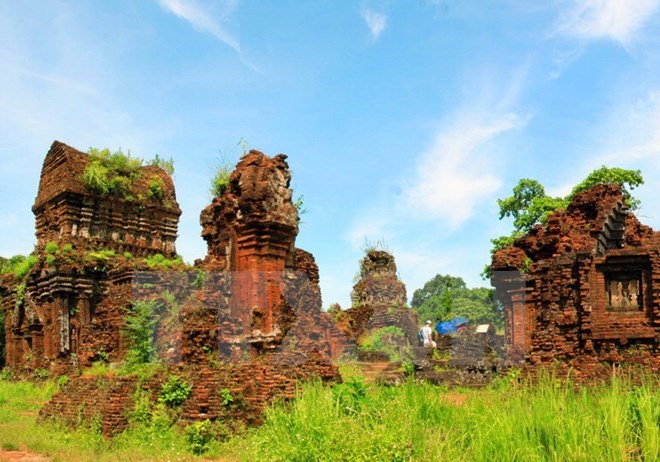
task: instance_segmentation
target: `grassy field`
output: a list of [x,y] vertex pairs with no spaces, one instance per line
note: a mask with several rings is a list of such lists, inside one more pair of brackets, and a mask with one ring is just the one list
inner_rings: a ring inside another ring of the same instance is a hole
[[[465,461],[660,461],[660,389],[657,378],[636,386],[621,378],[604,385],[579,388],[547,378],[534,385],[520,385],[504,379],[486,390],[452,390],[410,382],[398,387],[366,386],[358,374],[353,374],[343,384],[330,388],[319,383],[303,385],[295,402],[277,405],[268,411],[265,425],[238,435],[223,443],[206,440],[211,429],[202,425],[193,435],[172,427],[166,417],[158,418],[157,412],[149,419],[134,423],[128,431],[112,440],[105,439],[92,429],[73,430],[35,423],[38,409],[58,387],[50,381],[38,383],[0,381],[0,450],[22,449],[63,461],[207,460],[356,461],[450,460]],[[205,453],[201,456],[193,455],[194,451]]]

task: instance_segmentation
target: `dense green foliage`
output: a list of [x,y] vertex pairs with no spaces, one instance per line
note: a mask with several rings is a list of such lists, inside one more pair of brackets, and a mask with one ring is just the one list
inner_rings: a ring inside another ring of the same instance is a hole
[[192,389],[192,385],[179,376],[175,375],[170,375],[162,385],[159,397],[159,401],[169,407],[174,407],[179,406],[190,396]]
[[18,279],[24,279],[37,261],[36,255],[22,256],[24,255],[16,255],[10,258],[0,257],[0,274],[5,274],[12,273]]
[[395,387],[380,387],[366,384],[356,375],[333,388],[314,382],[303,385],[293,403],[281,403],[268,409],[264,426],[235,436],[221,444],[216,438],[226,438],[221,425],[202,422],[188,426],[183,432],[175,425],[165,406],[152,404],[146,391],[139,389],[134,399],[136,407],[129,417],[130,428],[112,439],[105,438],[93,427],[75,429],[44,423],[36,424],[38,408],[58,389],[52,380],[39,383],[0,381],[0,447],[6,450],[21,448],[60,460],[72,461],[200,460],[192,454],[206,452],[206,459],[284,461],[335,461],[340,460],[369,461],[422,460],[499,461],[660,461],[660,388],[657,377],[635,386],[622,377],[615,377],[610,384],[577,387],[542,376],[538,384],[517,383],[503,378],[487,389],[448,391],[444,388],[411,382]]
[[186,427],[185,432],[187,441],[192,453],[197,455],[201,455],[208,451],[210,443],[214,440],[214,425],[209,419],[195,422]]
[[462,278],[438,274],[413,293],[411,306],[417,313],[421,320],[443,321],[456,317],[466,317],[474,324],[489,323],[501,327],[503,323],[500,304],[494,299],[492,290],[485,288],[468,288]]
[[597,184],[604,183],[614,183],[619,184],[627,203],[631,210],[639,209],[640,201],[632,196],[631,190],[643,184],[644,180],[640,170],[630,170],[618,168],[608,168],[603,166],[592,172],[581,182],[575,186],[568,197],[569,201],[575,195],[588,189]]
[[360,348],[361,351],[378,351],[386,353],[389,357],[391,361],[400,361],[407,358],[410,355],[400,346],[406,342],[400,342],[405,336],[404,332],[399,327],[393,326],[386,326],[368,333],[359,340]]
[[171,259],[166,257],[161,254],[156,254],[145,258],[144,261],[150,269],[157,270],[166,270],[176,266],[184,265],[181,255]]
[[465,402],[456,406],[440,388],[410,382],[400,387],[356,387],[350,382],[339,387],[357,388],[358,392],[338,393],[318,383],[306,384],[293,405],[275,407],[267,412],[265,425],[254,434],[255,455],[269,461],[350,460],[398,461],[417,460],[509,461],[572,461],[577,460],[620,461],[633,460],[656,461],[660,455],[660,393],[652,382],[638,388],[620,380],[593,389],[585,387],[578,390],[547,378],[539,384],[463,393]]
[[100,150],[95,148],[90,148],[88,152],[90,160],[83,174],[83,180],[88,188],[93,191],[100,194],[116,194],[128,199],[132,198],[131,189],[134,183],[140,176],[140,168],[143,163],[143,159],[131,157],[130,154],[126,154],[119,150],[111,153],[108,148]]
[[546,221],[549,214],[554,211],[561,208],[565,208],[568,203],[568,198],[551,197],[546,195],[544,188],[538,181],[530,179],[521,179],[518,184],[514,187],[512,196],[497,201],[500,209],[500,219],[507,217],[513,217],[514,234],[518,234],[527,232],[537,223]]
[[[144,163],[143,159],[134,157],[119,150],[112,152],[107,148],[103,149],[90,148],[88,152],[90,160],[84,171],[82,178],[86,186],[92,191],[99,194],[114,194],[122,197],[127,200],[143,199],[145,198],[134,196],[133,187],[135,183],[142,175],[141,168]],[[163,181],[155,175],[149,179],[148,192],[149,197],[161,200],[163,199]],[[166,160],[157,155],[146,164],[158,166],[172,176],[174,170],[173,159]]]
[[[32,254],[28,256],[18,255],[8,258],[0,257],[0,275],[9,274],[13,274],[18,281],[15,287],[16,293],[16,303],[21,304],[24,299],[26,288],[26,278],[30,271],[37,262],[37,256]],[[6,348],[5,327],[5,315],[4,310],[0,309],[0,368],[4,367],[5,363]],[[0,305],[3,299],[0,296]]]
[[[0,309],[0,370],[4,367],[6,363],[6,354],[5,321],[5,314],[3,309]],[[0,306],[2,302],[2,297],[0,297]]]

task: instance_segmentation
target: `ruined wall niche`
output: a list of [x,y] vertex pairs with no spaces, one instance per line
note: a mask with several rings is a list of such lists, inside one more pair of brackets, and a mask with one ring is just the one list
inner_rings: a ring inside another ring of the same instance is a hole
[[[494,254],[492,263],[493,277],[491,281],[505,307],[507,341],[511,357],[522,356],[528,365],[534,367],[558,363],[577,372],[579,378],[602,374],[614,365],[641,364],[654,371],[660,371],[660,234],[641,224],[627,208],[620,187],[614,184],[601,184],[575,196],[567,208],[550,214],[546,224],[534,227],[528,234]],[[512,290],[512,281],[524,286],[523,290]],[[520,275],[510,278],[500,276],[518,271]]]
[[608,258],[605,263],[596,266],[596,270],[602,273],[605,285],[606,301],[604,308],[606,312],[646,312],[651,306],[651,267],[647,256],[643,256],[635,258]]

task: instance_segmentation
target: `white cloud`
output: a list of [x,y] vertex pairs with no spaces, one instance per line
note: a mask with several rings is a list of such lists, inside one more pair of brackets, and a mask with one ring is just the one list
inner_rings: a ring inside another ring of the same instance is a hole
[[660,187],[660,90],[648,92],[644,97],[632,103],[621,103],[607,111],[608,116],[590,133],[584,144],[593,146],[593,154],[585,157],[582,163],[566,174],[565,184],[547,191],[553,195],[566,195],[573,186],[583,179],[592,171],[602,166],[641,170],[646,183],[632,193],[641,200],[642,208],[636,212],[645,224],[660,230],[660,203],[657,199],[657,192]]
[[[503,184],[499,176],[505,161],[507,140],[501,138],[525,125],[531,116],[520,116],[515,110],[527,79],[527,63],[513,70],[505,83],[492,78],[496,71],[474,73],[488,78],[466,78],[464,93],[469,96],[453,113],[448,114],[434,134],[428,146],[412,159],[410,171],[402,172],[397,189],[403,193],[377,198],[372,209],[361,210],[349,226],[344,238],[356,249],[366,238],[371,241],[382,240],[390,246],[405,241],[407,245],[424,240],[436,246],[438,240],[451,239],[455,231],[474,216],[478,208],[485,204],[494,203],[494,195]],[[425,251],[421,250],[416,254],[423,255]]]
[[647,21],[656,11],[660,4],[660,0],[574,0],[566,13],[562,15],[556,27],[556,32],[563,35],[589,41],[603,39],[609,39],[627,47],[635,40]]
[[195,0],[156,0],[161,7],[191,24],[193,28],[201,32],[205,32],[210,34],[237,52],[242,63],[258,73],[258,69],[245,58],[242,53],[239,40],[231,33],[226,29],[222,22],[228,18],[236,7],[236,0],[227,0],[215,3],[214,7],[221,7],[220,11],[216,14],[211,14],[209,9],[202,6]]
[[603,144],[600,149],[601,154],[591,162],[603,164],[628,163],[643,161],[649,161],[653,165],[660,168],[660,91],[651,91],[644,98],[640,98],[631,105],[623,105],[619,108],[612,110],[612,116],[606,121],[602,129],[603,135]]
[[479,202],[492,195],[501,185],[501,181],[492,171],[493,157],[488,148],[490,142],[499,135],[522,126],[524,122],[520,117],[511,112],[484,120],[461,120],[438,133],[434,143],[428,151],[421,156],[417,166],[417,176],[405,195],[405,204],[415,215],[445,220],[448,226],[455,229],[471,217],[475,207]]
[[370,9],[364,9],[360,12],[367,25],[374,40],[378,39],[381,34],[385,29],[387,25],[387,17],[385,14],[374,11]]

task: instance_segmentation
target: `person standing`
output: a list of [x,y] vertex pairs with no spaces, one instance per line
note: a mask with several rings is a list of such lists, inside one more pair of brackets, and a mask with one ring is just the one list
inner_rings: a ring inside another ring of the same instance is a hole
[[423,346],[426,347],[436,348],[437,346],[436,342],[432,338],[432,322],[429,320],[427,320],[425,326],[422,328]]

